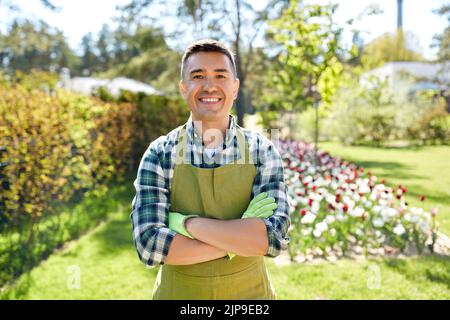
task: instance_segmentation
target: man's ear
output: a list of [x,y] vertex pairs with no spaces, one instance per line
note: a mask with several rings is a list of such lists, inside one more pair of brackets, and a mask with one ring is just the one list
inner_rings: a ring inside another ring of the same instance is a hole
[[234,91],[233,89],[234,98],[235,100],[238,96],[238,93],[240,85],[240,81],[237,77],[234,82]]
[[179,82],[179,88],[180,92],[184,99],[186,99],[186,89],[185,87],[182,79],[180,79]]

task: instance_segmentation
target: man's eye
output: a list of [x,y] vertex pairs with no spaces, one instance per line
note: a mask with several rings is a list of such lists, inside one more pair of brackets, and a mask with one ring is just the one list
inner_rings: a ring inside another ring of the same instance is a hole
[[195,75],[194,74],[193,79],[201,79],[202,77],[202,75]]
[[216,77],[221,78],[227,78],[223,75],[219,75]]

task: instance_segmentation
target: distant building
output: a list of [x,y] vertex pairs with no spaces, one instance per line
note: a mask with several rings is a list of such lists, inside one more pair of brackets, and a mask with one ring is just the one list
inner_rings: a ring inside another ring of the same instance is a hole
[[136,93],[141,92],[150,95],[162,95],[164,94],[153,87],[145,83],[128,78],[122,77],[115,78],[110,80],[90,77],[79,77],[71,78],[68,69],[62,69],[61,76],[58,86],[66,89],[88,95],[92,94],[98,87],[105,87],[112,95],[117,96],[119,95],[121,90],[127,90]]
[[450,113],[450,62],[440,63],[433,63],[410,61],[412,62],[387,62],[382,66],[372,70],[363,75],[362,82],[371,76],[375,76],[381,79],[386,79],[390,87],[397,96],[412,97],[421,91],[432,90],[436,92],[436,95],[442,96],[446,99],[447,105],[447,109]]

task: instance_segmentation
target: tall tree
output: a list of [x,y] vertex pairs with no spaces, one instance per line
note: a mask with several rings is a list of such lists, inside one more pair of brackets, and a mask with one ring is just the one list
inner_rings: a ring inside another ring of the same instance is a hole
[[82,53],[80,69],[81,74],[85,75],[89,75],[93,72],[98,71],[99,61],[98,57],[95,52],[95,46],[92,33],[89,33],[82,37],[81,43]]
[[99,34],[98,39],[96,43],[96,47],[98,51],[98,56],[99,64],[98,68],[102,70],[107,70],[111,66],[112,54],[112,35],[107,24],[103,24]]
[[42,21],[35,23],[28,20],[15,20],[9,27],[5,34],[0,36],[0,66],[11,73],[17,70],[27,71],[34,69],[53,71],[58,71],[63,67],[73,67],[77,61],[74,53],[70,49],[63,34],[59,30],[52,28]]
[[377,67],[386,62],[393,61],[420,61],[424,59],[421,54],[412,49],[415,35],[411,33],[404,33],[401,29],[392,34],[386,33],[370,42],[364,47],[362,60],[367,68],[372,68]]
[[443,6],[434,12],[442,16],[446,16],[448,24],[444,31],[440,34],[435,36],[433,46],[438,48],[438,54],[437,59],[442,62],[446,61],[450,61],[450,5],[443,5]]
[[282,17],[270,22],[272,36],[282,47],[276,58],[277,62],[269,72],[269,80],[273,88],[271,92],[267,94],[267,102],[275,109],[287,111],[302,111],[313,105],[318,96],[326,103],[330,102],[332,96],[337,88],[338,77],[342,69],[342,65],[339,61],[339,54],[342,49],[339,44],[339,40],[342,30],[333,20],[333,15],[338,5],[315,5],[299,3],[295,1],[291,1],[290,7],[283,11]]

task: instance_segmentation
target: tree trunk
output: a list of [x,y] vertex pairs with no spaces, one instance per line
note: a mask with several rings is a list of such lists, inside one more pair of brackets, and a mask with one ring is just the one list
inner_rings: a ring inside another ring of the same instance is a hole
[[243,91],[245,82],[245,76],[242,71],[242,64],[240,52],[240,30],[241,24],[240,9],[240,5],[239,0],[235,0],[237,15],[237,19],[236,36],[234,44],[235,50],[235,60],[237,72],[237,75],[240,81],[240,87],[237,99],[236,104],[238,123],[239,126],[243,127],[243,121],[245,113],[245,96]]

